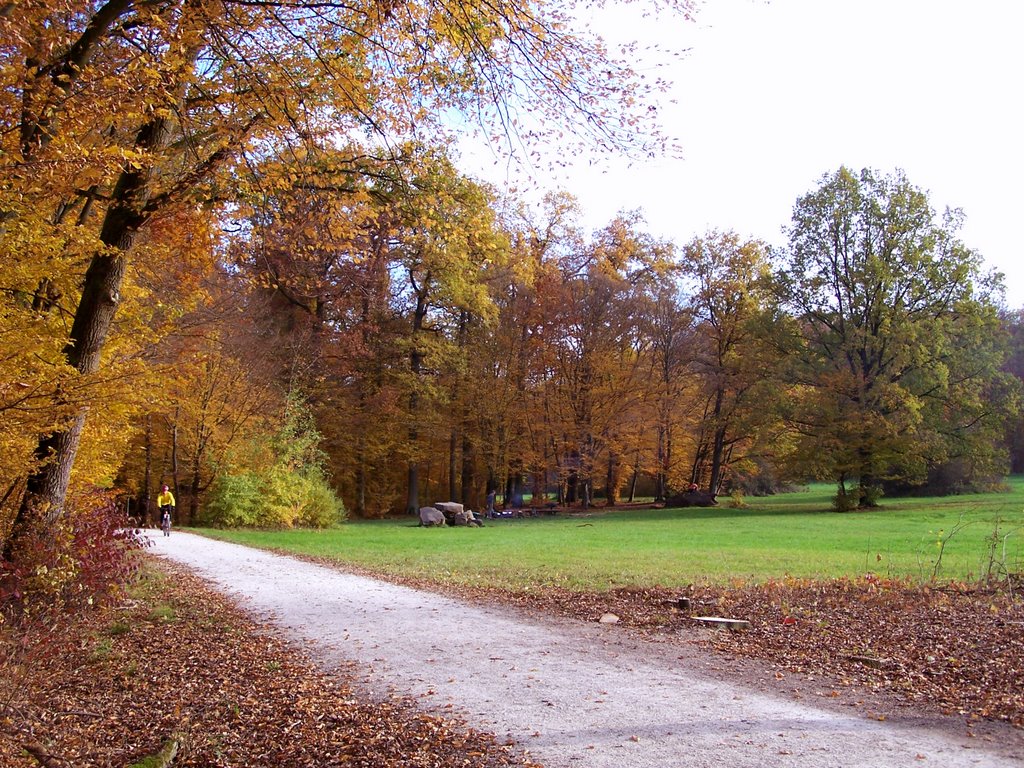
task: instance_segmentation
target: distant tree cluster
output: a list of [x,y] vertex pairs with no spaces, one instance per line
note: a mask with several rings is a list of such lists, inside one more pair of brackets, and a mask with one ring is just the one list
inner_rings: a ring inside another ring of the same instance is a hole
[[[574,200],[553,194],[535,211],[500,200],[458,173],[443,154],[409,148],[418,168],[409,183],[384,171],[362,173],[344,189],[299,186],[235,209],[218,278],[239,308],[225,316],[240,344],[223,355],[250,373],[222,379],[224,414],[246,415],[240,404],[260,401],[251,392],[301,391],[315,416],[326,472],[350,511],[359,516],[378,516],[450,499],[480,510],[492,489],[507,504],[613,504],[640,494],[662,500],[694,485],[707,494],[772,492],[784,483],[823,479],[837,483],[836,509],[872,506],[882,496],[920,488],[946,493],[990,487],[1008,471],[1013,426],[1018,418],[1020,381],[1007,367],[1016,319],[997,310],[998,281],[981,273],[979,257],[957,241],[957,214],[935,215],[925,196],[898,173],[888,176],[839,169],[796,203],[787,246],[776,251],[732,233],[711,232],[680,247],[650,237],[639,214],[623,214],[595,233],[582,232]],[[223,490],[222,466],[256,461],[246,445],[223,432],[199,454],[197,417],[213,411],[189,401],[205,387],[190,379],[173,402],[191,482],[186,497],[197,505],[210,481]],[[344,155],[317,160],[330,167],[356,161]],[[139,476],[138,459],[123,470],[125,480]],[[279,420],[256,414],[264,432]],[[227,395],[247,381],[244,395]]]
[[999,279],[981,272],[980,258],[957,240],[958,213],[935,214],[924,195],[901,175],[839,169],[796,203],[787,246],[772,253],[763,243],[716,231],[680,247],[650,237],[638,214],[623,214],[595,234],[579,230],[574,200],[554,194],[536,211],[498,200],[456,172],[443,156],[428,153],[410,187],[381,175],[364,175],[358,193],[286,193],[236,227],[231,275],[256,287],[250,314],[282,356],[278,377],[302,375],[317,418],[335,485],[355,515],[380,515],[447,498],[481,509],[491,489],[512,506],[527,498],[570,504],[613,503],[639,493],[661,499],[693,485],[710,494],[767,492],[786,482],[826,479],[837,483],[837,509],[874,505],[881,494],[923,487],[943,493],[977,489],[996,483],[1008,469],[1011,428],[1018,420],[1020,379],[1006,368],[1015,320],[998,312]]

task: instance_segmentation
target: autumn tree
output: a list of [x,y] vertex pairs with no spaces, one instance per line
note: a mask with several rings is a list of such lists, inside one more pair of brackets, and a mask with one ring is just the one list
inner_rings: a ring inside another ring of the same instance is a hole
[[[502,263],[507,246],[502,233],[498,232],[485,190],[459,174],[441,157],[424,166],[424,172],[415,177],[409,190],[396,195],[394,227],[390,235],[392,253],[404,279],[396,294],[399,310],[411,323],[407,344],[409,360],[408,397],[408,478],[406,511],[413,514],[419,510],[419,464],[424,446],[421,441],[424,431],[439,436],[431,417],[440,409],[428,406],[426,400],[449,397],[436,387],[445,368],[459,366],[457,337],[467,313],[486,318],[493,310],[482,275],[489,263]],[[441,426],[441,434],[450,433],[451,424]]]
[[406,493],[417,508],[421,457],[438,455],[437,442],[444,435],[452,475],[451,440],[459,426],[444,411],[459,399],[465,334],[470,323],[484,322],[493,312],[483,273],[503,263],[506,247],[483,188],[460,175],[443,154],[418,145],[406,145],[399,169],[350,149],[307,155],[301,164],[292,164],[293,184],[264,196],[254,196],[232,245],[233,262],[267,300],[256,310],[282,350],[294,350],[289,370],[280,375],[303,380],[314,401],[336,475],[357,514],[390,510],[396,458],[407,466]]
[[232,213],[226,258],[236,278],[252,288],[247,311],[271,345],[276,378],[281,389],[300,388],[308,394],[321,430],[334,479],[356,515],[389,511],[394,482],[386,464],[399,448],[399,370],[407,359],[398,349],[407,331],[394,309],[394,262],[389,239],[395,213],[391,206],[391,193],[409,186],[402,174],[413,174],[413,158],[403,150],[388,158],[375,157],[356,144],[339,148],[297,151],[269,158],[251,169],[250,179]]
[[701,383],[697,399],[701,408],[691,481],[705,487],[713,495],[718,494],[730,466],[754,466],[752,460],[765,445],[759,440],[773,420],[774,405],[779,400],[779,362],[773,338],[775,314],[770,287],[770,274],[766,245],[755,240],[744,241],[736,234],[713,232],[690,242],[683,250],[683,270],[694,286],[688,306],[696,324],[691,350],[693,376]]
[[655,238],[644,230],[645,223],[638,212],[620,214],[595,235],[594,256],[599,269],[590,279],[617,273],[623,282],[620,295],[608,303],[623,328],[608,351],[610,373],[605,391],[603,410],[610,415],[601,429],[605,468],[603,486],[607,504],[616,504],[629,470],[634,480],[644,462],[641,454],[649,453],[651,428],[657,422],[654,415],[658,392],[648,374],[647,360],[652,353],[654,344],[645,321],[653,300],[664,284],[676,281],[678,276],[674,244]]
[[222,325],[210,329],[180,353],[174,372],[169,377],[171,385],[169,393],[173,415],[180,436],[178,442],[184,474],[187,492],[178,496],[179,511],[183,524],[197,519],[202,495],[213,481],[235,441],[246,436],[251,429],[263,426],[276,400],[275,380],[270,377],[266,352],[252,342],[252,335],[239,333],[236,324],[227,337],[228,329]]
[[[539,4],[427,2],[385,7],[378,4],[239,2],[231,0],[211,5],[180,0],[155,5],[127,0],[67,2],[6,6],[0,16],[2,159],[0,163],[0,215],[4,253],[15,256],[5,294],[5,316],[14,328],[26,328],[41,315],[50,379],[75,383],[48,389],[21,375],[26,392],[4,392],[7,403],[31,394],[45,399],[50,418],[36,431],[35,462],[17,460],[26,488],[18,514],[18,524],[58,519],[86,422],[85,405],[70,396],[78,384],[98,374],[137,263],[166,259],[150,227],[156,217],[190,209],[211,216],[245,184],[244,161],[301,144],[329,143],[336,136],[370,131],[382,147],[415,130],[440,133],[448,108],[460,109],[513,136],[517,110],[527,106],[539,119],[538,131],[571,128],[601,148],[650,150],[650,133],[636,130],[646,111],[647,84],[597,41],[571,33],[571,12]],[[18,372],[32,374],[29,358],[18,354],[9,364]]]
[[649,342],[641,331],[647,298],[671,259],[671,247],[644,233],[638,216],[624,213],[577,250],[568,252],[557,263],[557,283],[552,283],[542,331],[545,344],[540,372],[534,385],[540,401],[530,412],[543,413],[565,488],[565,501],[592,504],[595,487],[602,487],[609,498],[613,500],[624,481],[623,461],[634,464],[640,440],[646,431],[653,396],[643,361]]
[[672,488],[680,488],[689,482],[693,473],[687,472],[686,458],[696,454],[695,425],[700,417],[695,411],[698,401],[692,368],[694,343],[693,314],[684,296],[682,287],[678,280],[667,280],[657,287],[652,296],[646,315],[645,334],[649,340],[648,370],[655,393],[654,449],[648,468],[654,479],[654,496],[656,501],[664,501]]
[[556,481],[563,468],[557,445],[561,429],[541,393],[550,371],[546,352],[553,336],[549,331],[549,319],[563,301],[563,267],[581,252],[584,239],[578,223],[579,205],[569,194],[549,193],[536,209],[518,204],[505,211],[504,226],[511,234],[511,257],[506,270],[495,270],[492,294],[499,320],[487,337],[480,339],[473,355],[479,394],[474,420],[480,454],[487,468],[487,489],[501,492],[509,504],[521,498],[527,476],[532,476],[534,493],[543,494],[552,471]]
[[997,372],[1003,356],[992,295],[995,285],[980,272],[980,257],[956,239],[962,216],[954,210],[937,217],[924,192],[910,184],[901,172],[883,177],[867,169],[858,174],[843,168],[822,178],[819,187],[797,201],[778,279],[780,295],[794,319],[789,372],[799,394],[786,415],[800,436],[795,457],[799,466],[838,483],[838,507],[875,505],[882,480],[922,481],[930,468],[954,455],[971,454],[989,468],[997,457],[984,447],[1001,413],[985,393],[1005,387]]

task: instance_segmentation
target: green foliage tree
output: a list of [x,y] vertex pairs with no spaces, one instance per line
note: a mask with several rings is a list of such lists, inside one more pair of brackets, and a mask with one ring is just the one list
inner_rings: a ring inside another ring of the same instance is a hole
[[288,400],[283,422],[279,430],[268,439],[250,441],[233,452],[238,469],[230,463],[216,475],[198,519],[205,524],[227,527],[252,526],[273,528],[306,527],[331,527],[345,519],[345,507],[331,488],[326,468],[327,458],[320,447],[321,438],[309,409],[298,396],[292,395]]
[[844,507],[874,505],[882,480],[924,481],[929,469],[957,453],[983,458],[985,437],[1002,414],[984,404],[987,390],[1002,386],[998,371],[1003,355],[993,298],[995,280],[980,274],[980,257],[956,239],[962,215],[952,210],[937,218],[924,192],[911,185],[901,172],[885,177],[866,169],[858,174],[844,168],[822,178],[819,187],[797,201],[777,281],[780,298],[794,318],[787,351],[793,392],[787,420],[799,436],[792,458],[803,470],[838,482],[837,505]]
[[451,392],[444,392],[442,371],[460,366],[457,333],[465,312],[486,319],[495,313],[484,278],[487,267],[505,262],[508,245],[495,220],[486,190],[455,171],[446,157],[430,158],[414,179],[410,189],[389,194],[392,225],[389,235],[390,250],[404,280],[396,289],[396,309],[410,322],[411,330],[406,343],[409,359],[407,429],[408,440],[405,453],[408,457],[406,512],[414,515],[419,509],[419,467],[426,445],[420,438],[426,431],[436,438],[450,434],[451,424],[437,423],[434,418],[442,409],[429,406],[429,400],[450,401]]
[[[1002,370],[1024,384],[1024,310],[1020,309],[1012,311],[1003,311],[1001,318],[1003,327],[1009,339],[1010,352]],[[1024,472],[1024,421],[1018,418],[1010,421],[1007,427],[1007,442],[1009,447],[1011,460],[1011,472],[1016,473]]]

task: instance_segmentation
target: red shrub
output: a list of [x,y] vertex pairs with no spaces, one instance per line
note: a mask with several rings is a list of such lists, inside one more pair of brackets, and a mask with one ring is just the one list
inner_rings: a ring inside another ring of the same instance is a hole
[[119,594],[141,565],[138,553],[147,543],[107,492],[93,490],[69,497],[63,516],[53,525],[37,520],[29,529],[20,531],[15,552],[10,560],[0,559],[0,611],[8,615],[17,614],[37,616],[79,610]]

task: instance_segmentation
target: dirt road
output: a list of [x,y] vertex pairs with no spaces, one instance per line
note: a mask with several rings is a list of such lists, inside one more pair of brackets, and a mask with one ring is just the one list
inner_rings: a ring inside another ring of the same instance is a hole
[[1024,766],[1021,733],[1010,728],[986,739],[970,738],[956,720],[921,723],[873,721],[860,710],[817,707],[704,674],[695,650],[630,638],[619,627],[526,617],[508,609],[474,606],[434,594],[348,574],[302,561],[175,531],[169,538],[154,535],[152,552],[187,565],[219,589],[237,597],[243,607],[281,629],[328,667],[353,661],[365,670],[366,686],[378,692],[388,688],[419,697],[427,708],[458,713],[475,727],[514,739],[548,768],[762,767],[783,766],[798,768],[940,766],[947,768]]

